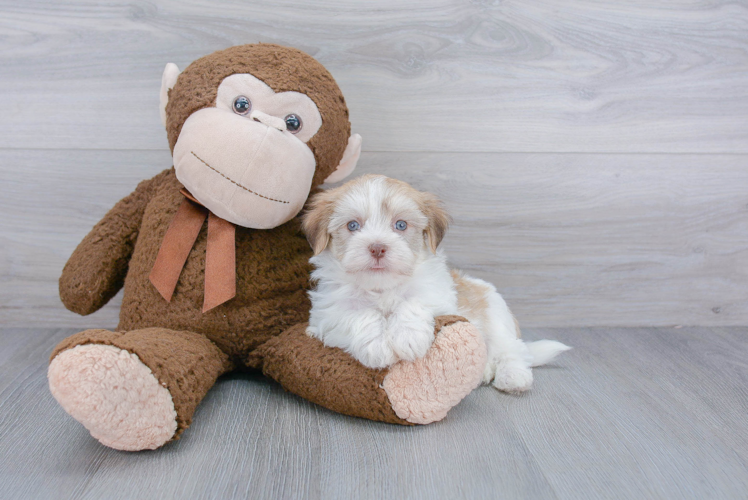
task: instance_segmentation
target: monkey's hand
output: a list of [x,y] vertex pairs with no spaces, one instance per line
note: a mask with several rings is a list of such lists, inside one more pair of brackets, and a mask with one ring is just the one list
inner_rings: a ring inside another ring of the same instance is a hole
[[138,234],[145,209],[165,171],[152,179],[141,182],[133,193],[119,201],[94,227],[78,246],[66,263],[59,281],[59,291],[62,302],[70,310],[82,315],[91,314],[103,306],[122,288],[135,241]]

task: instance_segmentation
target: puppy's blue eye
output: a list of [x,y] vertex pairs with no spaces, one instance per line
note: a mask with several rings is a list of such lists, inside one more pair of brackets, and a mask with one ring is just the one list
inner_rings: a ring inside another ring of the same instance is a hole
[[407,224],[406,222],[402,220],[398,220],[395,224],[395,229],[402,231],[406,230],[407,226]]
[[360,228],[360,224],[356,221],[349,221],[347,225],[347,229],[352,232],[355,231],[356,231]]
[[244,115],[248,114],[251,108],[251,103],[247,97],[243,96],[239,96],[234,100],[233,107],[234,110],[237,114]]

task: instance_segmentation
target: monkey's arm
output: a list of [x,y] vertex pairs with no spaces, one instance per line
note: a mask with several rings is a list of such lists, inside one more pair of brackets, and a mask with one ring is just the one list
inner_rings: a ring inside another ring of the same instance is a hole
[[89,315],[104,306],[122,287],[145,209],[157,186],[168,171],[164,171],[150,180],[142,181],[132,193],[121,200],[99,221],[77,247],[65,265],[59,281],[59,291],[62,302],[70,310],[82,315]]
[[388,368],[378,369],[367,368],[341,349],[329,347],[306,333],[307,324],[298,324],[265,342],[248,357],[248,366],[261,369],[264,374],[277,381],[287,390],[324,407],[344,414],[397,424],[425,424],[443,419],[449,410],[481,383],[487,359],[485,342],[479,330],[460,316],[439,316],[435,319],[433,344],[424,357],[413,361],[400,361]]

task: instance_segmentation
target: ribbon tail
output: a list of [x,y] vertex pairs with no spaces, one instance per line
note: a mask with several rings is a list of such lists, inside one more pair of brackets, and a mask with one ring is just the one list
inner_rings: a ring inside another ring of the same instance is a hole
[[210,212],[208,216],[208,234],[206,254],[204,296],[203,313],[208,311],[236,296],[236,271],[235,238],[235,225],[217,216]]
[[196,205],[187,199],[184,199],[171,222],[162,242],[149,278],[151,282],[166,301],[170,302],[183,267],[196,240],[208,212],[204,207]]

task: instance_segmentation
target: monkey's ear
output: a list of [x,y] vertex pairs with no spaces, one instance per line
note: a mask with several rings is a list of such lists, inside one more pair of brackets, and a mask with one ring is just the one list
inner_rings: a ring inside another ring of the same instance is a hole
[[348,143],[341,160],[335,171],[324,180],[324,183],[335,183],[341,181],[351,174],[355,168],[361,152],[362,138],[359,134],[354,134],[349,137]]
[[163,126],[166,126],[166,106],[168,102],[168,91],[175,85],[180,72],[175,63],[168,63],[165,68],[162,77],[160,93],[160,115]]

